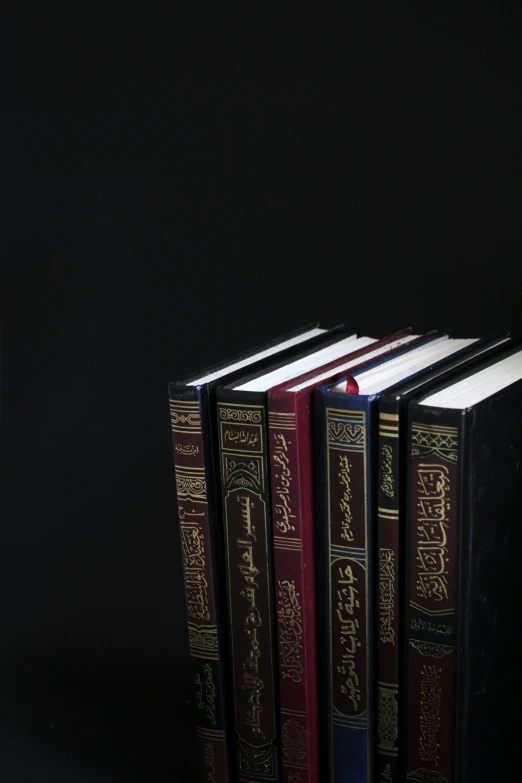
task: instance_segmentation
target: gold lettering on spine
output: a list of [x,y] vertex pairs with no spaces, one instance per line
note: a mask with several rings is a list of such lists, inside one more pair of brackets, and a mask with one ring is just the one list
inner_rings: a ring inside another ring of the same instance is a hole
[[447,543],[448,518],[447,513],[450,507],[448,467],[442,464],[429,464],[419,463],[417,467],[417,508],[416,535],[417,555],[416,559],[417,573],[416,592],[420,598],[441,601],[448,598],[448,564],[449,560]]
[[204,680],[206,688],[206,715],[208,720],[214,725],[216,724],[216,687],[213,680],[212,667],[208,664],[203,664]]
[[287,678],[297,682],[301,682],[304,669],[302,662],[302,610],[294,581],[284,580],[278,580],[278,587],[278,615],[280,622],[279,644],[280,654],[280,667],[283,678]]
[[[456,550],[458,543],[456,527],[458,516],[453,495],[459,481],[458,464],[459,431],[457,427],[441,425],[434,419],[434,423],[411,422],[411,455],[412,481],[411,572],[409,588],[409,608],[414,614],[408,619],[409,677],[407,715],[408,780],[447,783],[451,779],[453,760],[451,741],[454,720],[455,646],[451,644],[455,619]],[[412,631],[420,632],[426,639],[413,638]]]
[[393,479],[393,475],[392,458],[393,454],[391,446],[383,444],[381,448],[381,491],[389,498],[394,498]]
[[[332,767],[336,775],[333,738],[335,734],[333,727],[351,728],[366,731],[368,726],[368,609],[367,594],[368,588],[366,438],[366,413],[362,411],[326,408],[326,454],[328,542],[329,567],[328,582],[328,596],[331,710],[330,716],[332,741],[330,749]],[[345,517],[348,502],[350,518]]]
[[[209,783],[216,783],[219,770],[217,755],[219,751],[216,743],[225,743],[225,731],[218,727],[222,720],[219,675],[214,663],[219,659],[218,640],[211,565],[211,543],[209,527],[207,490],[205,474],[203,440],[199,407],[201,402],[194,400],[174,399],[169,402],[173,437],[175,475],[187,608],[189,645],[194,667],[195,700],[199,716],[197,728],[197,734],[201,741],[202,779]],[[224,771],[228,765],[223,758]]]
[[203,664],[201,673],[197,672],[195,676],[196,692],[196,700],[197,708],[204,711],[208,720],[212,725],[216,725],[216,687],[213,678],[212,667],[208,664]]
[[411,621],[410,629],[418,631],[419,630],[425,632],[448,636],[453,634],[453,627],[445,624],[438,624],[421,619],[413,618]]
[[387,548],[380,548],[379,553],[379,589],[380,593],[379,610],[379,630],[381,642],[395,644],[395,631],[393,626],[393,622],[395,615],[394,611],[395,591],[395,559],[394,550]]
[[259,440],[259,434],[243,430],[226,430],[224,433],[224,442],[231,448],[242,446],[252,447],[258,444]]
[[355,711],[358,710],[361,694],[359,687],[359,677],[356,670],[355,655],[357,648],[362,646],[358,636],[359,622],[354,616],[354,610],[359,608],[360,604],[358,597],[359,591],[354,585],[358,580],[353,574],[351,566],[349,565],[344,568],[338,568],[337,589],[337,602],[336,613],[340,623],[341,642],[343,649],[343,653],[341,661],[337,668],[338,672],[342,673],[347,678],[341,686],[341,692],[349,697]]
[[199,452],[199,447],[195,445],[191,444],[186,445],[178,443],[177,442],[174,446],[175,451],[179,454],[185,456],[196,456]]
[[204,545],[204,537],[200,523],[196,521],[198,517],[203,517],[205,513],[198,513],[194,509],[188,510],[180,505],[179,510],[181,533],[182,552],[184,567],[188,613],[190,618],[196,620],[210,620],[209,603],[209,586],[205,576],[206,566],[206,555]]
[[275,522],[279,530],[283,533],[295,531],[295,525],[292,523],[296,516],[292,511],[290,501],[290,490],[293,479],[289,463],[288,449],[292,442],[286,438],[282,432],[273,433],[274,447],[272,457],[275,468],[274,475],[276,479],[277,483],[274,490],[278,500],[275,506],[276,517]]
[[421,701],[419,745],[419,754],[422,760],[439,766],[439,749],[438,734],[440,726],[441,688],[439,683],[441,670],[437,665],[423,665],[421,669]]
[[342,529],[341,537],[348,542],[354,541],[354,536],[351,527],[353,517],[350,502],[352,498],[351,480],[350,473],[350,463],[346,454],[339,454],[339,476],[340,482],[343,488],[342,496],[340,502],[340,508],[342,515],[341,523]]
[[268,531],[265,495],[266,490],[265,443],[264,431],[265,417],[263,405],[253,406],[230,402],[218,402],[217,413],[219,422],[221,475],[223,485],[231,642],[236,737],[235,750],[238,779],[247,782],[253,779],[278,780],[278,758],[276,742],[271,624],[270,585],[268,567]]
[[207,742],[204,747],[204,761],[206,769],[206,779],[207,783],[216,783],[215,753],[213,745],[211,743]]
[[264,734],[260,727],[260,719],[263,708],[261,704],[261,694],[265,684],[258,676],[259,667],[258,660],[261,655],[260,650],[260,645],[257,639],[257,629],[262,625],[262,619],[256,603],[256,592],[258,585],[254,578],[260,573],[254,563],[253,552],[253,544],[256,543],[255,528],[251,521],[251,510],[254,506],[253,501],[247,496],[238,495],[236,499],[241,508],[242,525],[244,530],[244,536],[236,541],[237,547],[243,550],[241,561],[237,566],[247,586],[241,591],[240,596],[247,602],[248,607],[244,623],[244,629],[250,644],[248,656],[243,663],[244,674],[242,687],[249,692],[248,701],[250,706],[247,715],[246,722],[254,735],[265,738]]
[[196,692],[196,704],[198,709],[204,709],[205,705],[203,697],[203,683],[201,675],[197,672],[195,676]]

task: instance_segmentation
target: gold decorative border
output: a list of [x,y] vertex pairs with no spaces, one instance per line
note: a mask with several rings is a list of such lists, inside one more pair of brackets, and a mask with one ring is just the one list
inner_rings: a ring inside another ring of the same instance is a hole
[[427,657],[440,658],[446,655],[453,653],[455,649],[453,646],[447,645],[410,638],[408,643],[421,654]]
[[379,435],[382,437],[395,438],[399,437],[399,414],[393,414],[379,413]]
[[430,425],[419,422],[412,422],[411,427],[411,449],[413,457],[425,457],[433,454],[454,464],[458,461],[458,427],[448,427],[437,425]]
[[[368,508],[366,411],[327,407],[325,413],[326,476],[327,488],[328,574],[328,606],[330,657],[330,695],[331,703],[330,726],[330,769],[335,770],[334,757],[334,725],[368,730],[368,722],[365,716],[343,716],[333,706],[332,605],[332,589],[331,566],[332,557],[353,557],[353,553],[358,552],[358,559],[363,555],[365,574],[366,622],[366,655],[367,689],[370,683],[369,670],[369,631],[370,627],[368,591],[368,535],[367,528]],[[364,517],[365,545],[364,549],[350,547],[332,546],[331,539],[331,516],[330,449],[363,453],[364,497]],[[337,432],[330,432],[330,422],[344,424],[345,419],[353,427],[349,434],[345,428],[337,428]],[[367,741],[367,774],[369,780],[371,765],[371,742]],[[348,439],[348,443],[340,443],[339,438],[343,437],[344,432]],[[371,708],[367,693],[367,704],[366,713]]]
[[[226,501],[231,494],[243,491],[243,488],[227,487],[227,479],[223,467],[223,458],[227,450],[223,443],[222,433],[220,429],[219,441],[224,517],[225,539],[225,549],[227,569],[227,574],[231,574],[230,553],[230,530],[228,513]],[[230,655],[232,667],[232,685],[234,693],[234,715],[237,723],[236,703],[237,705],[235,676],[236,664],[234,658],[234,654],[232,614],[232,597],[231,590],[227,588],[229,612],[229,625],[231,641],[230,648]],[[263,412],[266,408],[261,405],[248,405],[228,403],[217,403],[218,416],[222,422],[221,412],[222,408],[242,408],[255,409],[259,414],[259,419],[252,423],[260,423],[262,428],[264,421]],[[249,487],[248,491],[259,499],[264,509],[265,535],[265,564],[268,572],[269,538],[267,529],[267,505],[260,492]],[[241,771],[240,763],[242,748],[250,744],[237,733],[236,751],[236,759],[238,766],[238,779],[243,783],[249,783],[245,777],[251,774]],[[264,776],[257,781],[262,780],[271,781],[277,779],[279,772],[279,760],[273,744],[276,738],[274,737],[271,746],[273,773],[270,777]],[[268,600],[268,631],[270,642],[269,646],[272,665],[274,660],[272,630],[273,621],[271,601]],[[258,458],[263,469],[260,489],[266,486],[263,456],[264,452],[264,439],[261,454]],[[236,453],[247,458],[252,454],[246,451]],[[274,700],[273,724],[277,727],[277,722],[275,714],[275,698]],[[240,419],[234,419],[235,423],[245,423]],[[271,687],[275,690],[275,678]]]

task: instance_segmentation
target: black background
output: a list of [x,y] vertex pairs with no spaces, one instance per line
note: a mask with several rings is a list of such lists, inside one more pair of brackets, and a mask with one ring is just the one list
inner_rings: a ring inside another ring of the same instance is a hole
[[2,516],[0,547],[0,778],[3,783],[151,781],[192,781],[193,747],[186,706],[190,691],[180,553],[176,524],[166,383],[313,319],[329,325],[344,321],[376,337],[410,324],[417,330],[450,325],[458,336],[476,336],[500,325],[521,332],[521,15],[519,3],[417,4],[358,2],[282,5],[273,11],[251,2],[233,15],[220,6],[143,3],[140,8],[94,2],[1,8],[2,267],[3,321],[2,420]]

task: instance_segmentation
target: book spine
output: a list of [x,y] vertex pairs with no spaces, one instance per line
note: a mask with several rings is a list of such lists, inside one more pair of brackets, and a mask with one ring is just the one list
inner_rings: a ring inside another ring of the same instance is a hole
[[326,571],[326,603],[327,627],[321,643],[327,651],[326,664],[330,705],[325,720],[329,722],[328,745],[330,779],[336,783],[373,783],[374,751],[372,737],[375,714],[372,675],[374,668],[371,564],[371,489],[370,485],[371,403],[364,397],[319,392],[318,399],[324,409],[317,419],[325,424],[318,434],[323,444],[324,455],[317,478],[318,493],[324,492],[323,513],[318,522],[319,529],[325,530],[326,550],[321,561]]
[[407,640],[405,677],[406,705],[404,718],[405,734],[405,781],[435,781],[439,783],[457,783],[453,776],[453,734],[456,646],[456,602],[459,481],[461,450],[460,412],[435,409],[420,405],[410,405],[408,430],[409,464],[408,468],[409,500],[406,549],[407,559],[405,624],[405,635]]
[[310,425],[310,416],[307,404],[302,412],[297,412],[297,395],[290,393],[283,393],[273,398],[269,393],[268,404],[272,510],[274,533],[274,565],[279,671],[282,756],[282,777],[284,783],[315,783],[319,778],[318,764],[317,687],[314,566],[314,538]]
[[243,394],[221,398],[218,390],[218,421],[225,527],[229,604],[229,612],[235,708],[237,780],[246,783],[257,781],[280,781],[279,728],[276,674],[277,670],[272,563],[272,540],[268,469],[265,403],[254,404]]
[[378,539],[378,623],[377,656],[378,660],[377,757],[377,783],[399,783],[399,711],[401,701],[399,687],[399,656],[400,646],[399,623],[400,610],[399,599],[399,575],[401,567],[399,523],[399,405],[394,401],[381,399],[379,404],[377,533]]
[[201,765],[200,780],[204,783],[228,783],[230,772],[226,739],[226,721],[224,701],[225,688],[222,677],[223,665],[218,637],[218,612],[213,559],[215,554],[212,542],[207,486],[211,472],[206,460],[206,446],[202,416],[202,404],[195,389],[178,393],[171,391],[169,400],[174,453],[174,466],[184,574],[190,653],[193,662],[194,692],[197,717],[198,754]]

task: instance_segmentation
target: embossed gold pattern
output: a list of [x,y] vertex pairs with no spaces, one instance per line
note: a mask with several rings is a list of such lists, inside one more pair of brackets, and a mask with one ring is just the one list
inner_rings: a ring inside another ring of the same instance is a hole
[[203,469],[191,468],[186,468],[176,465],[176,488],[178,500],[182,501],[189,499],[201,502],[206,502],[207,493],[206,482]]
[[[326,455],[329,574],[328,594],[329,602],[329,620],[330,680],[331,698],[330,759],[334,775],[339,773],[335,765],[333,738],[335,734],[334,726],[366,732],[368,728],[368,603],[367,536],[366,415],[364,411],[350,410],[326,407]],[[351,512],[350,528],[355,538],[350,542],[342,537],[342,509],[338,505],[347,489],[346,480],[342,481],[339,475],[339,452],[348,457],[350,470],[350,489],[352,496],[348,498]],[[357,481],[357,496],[353,496],[355,476]]]
[[446,645],[414,639],[409,639],[409,644],[421,654],[428,657],[440,658],[455,651],[453,646]]
[[393,470],[393,452],[391,446],[384,444],[381,447],[381,492],[389,498],[393,498],[395,495],[394,491]]
[[354,411],[347,414],[340,410],[341,416],[336,416],[334,411],[328,409],[328,417],[327,436],[329,445],[337,445],[342,444],[349,445],[351,450],[363,450],[365,441],[364,414]]
[[247,454],[241,456],[226,453],[222,454],[223,471],[226,483],[232,487],[237,488],[250,488],[259,490],[263,479],[263,471],[262,458]]
[[378,689],[378,734],[379,750],[386,753],[394,755],[397,753],[398,723],[398,705],[397,700],[398,690],[397,686],[386,685],[379,682]]
[[209,587],[206,577],[206,564],[205,541],[201,526],[197,521],[197,517],[204,515],[181,507],[179,511],[183,562],[184,566],[187,606],[188,614],[192,620],[210,620],[209,603]]
[[219,416],[221,421],[229,422],[252,423],[260,424],[262,420],[261,410],[257,410],[250,408],[246,409],[239,407],[225,407],[220,405],[218,406]]
[[416,423],[412,423],[412,457],[421,456],[425,457],[434,454],[452,463],[456,463],[458,459],[458,430],[454,427],[446,427]]
[[407,773],[407,779],[416,783],[450,783],[447,779],[437,772],[435,771],[430,771],[422,768],[411,772]]
[[269,427],[280,430],[295,430],[295,413],[291,412],[281,412],[269,411]]
[[217,661],[218,655],[218,647],[217,628],[215,625],[211,626],[205,625],[197,625],[189,622],[188,625],[190,651],[206,657],[214,657]]
[[199,403],[186,403],[179,401],[170,401],[169,405],[170,409],[171,423],[173,431],[179,433],[188,433],[200,431],[201,423],[199,408]]
[[275,757],[273,745],[269,744],[255,747],[247,743],[243,739],[238,739],[238,745],[237,745],[239,765],[239,772],[261,777],[267,779],[273,778],[275,773]]
[[395,645],[395,630],[393,624],[395,616],[394,610],[395,594],[395,555],[393,549],[380,547],[379,552],[379,638],[382,643]]
[[283,762],[287,765],[306,766],[308,747],[308,738],[307,733],[303,725],[295,719],[291,718],[283,723],[281,730]]
[[421,678],[420,719],[419,750],[419,755],[423,762],[429,762],[438,767],[439,761],[439,751],[440,747],[439,738],[441,702],[441,692],[440,679],[441,669],[437,665],[425,664],[421,667],[420,674]]
[[278,580],[278,605],[277,610],[279,621],[279,645],[280,657],[279,664],[282,677],[297,682],[301,682],[304,669],[302,661],[302,639],[303,635],[302,622],[302,608],[299,601],[299,594],[296,590],[295,582],[291,580]]
[[[266,502],[263,496],[266,490],[266,480],[263,454],[265,442],[263,434],[264,406],[217,403],[220,431],[221,472],[224,490],[225,522],[229,576],[229,608],[231,619],[235,722],[237,735],[236,752],[238,776],[246,782],[254,778],[273,781],[278,775],[278,755],[276,751],[274,729],[275,724],[273,683],[270,676],[272,659],[270,603],[265,611],[269,588],[268,581],[266,513]],[[260,433],[259,439],[251,438],[252,433]],[[228,433],[239,432],[237,439]],[[252,744],[262,741],[262,745]]]
[[302,547],[301,539],[296,538],[292,539],[286,537],[278,536],[274,536],[274,548],[279,549],[283,549],[289,551],[300,551]]
[[447,465],[418,462],[416,468],[417,495],[416,510],[416,522],[417,570],[416,593],[419,598],[443,601],[448,598],[448,538],[450,499],[450,489],[449,470]]

